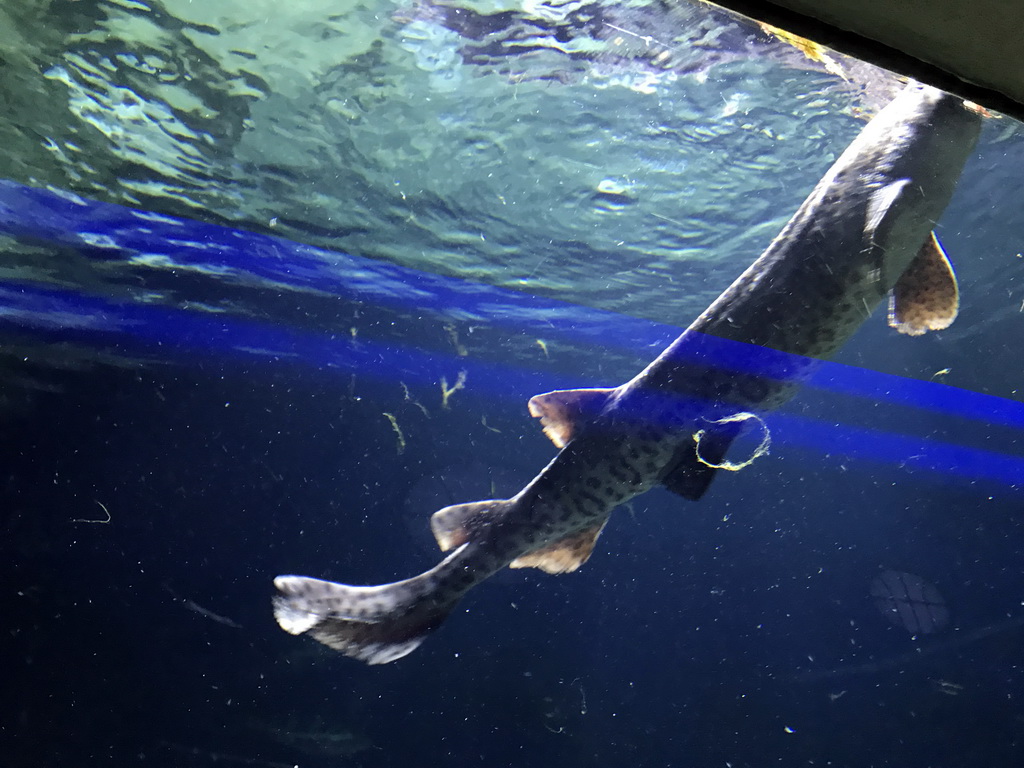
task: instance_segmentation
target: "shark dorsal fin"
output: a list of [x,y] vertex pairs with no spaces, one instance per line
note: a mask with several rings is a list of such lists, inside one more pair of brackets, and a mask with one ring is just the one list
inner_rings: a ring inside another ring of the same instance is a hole
[[959,297],[957,282],[953,268],[935,235],[931,232],[911,263],[901,276],[890,294],[889,311],[889,325],[901,333],[914,336],[921,335],[930,330],[941,330],[950,326],[958,313]]
[[472,537],[473,531],[485,523],[488,515],[506,509],[509,504],[508,500],[489,500],[452,505],[437,511],[431,517],[430,526],[441,551],[447,552],[468,542]]
[[586,423],[603,409],[614,389],[607,388],[558,390],[534,396],[528,405],[531,416],[540,419],[544,432],[558,448],[564,447],[573,437],[580,425]]
[[510,568],[519,568],[534,567],[551,574],[557,574],[575,571],[587,561],[592,554],[596,541],[607,522],[607,517],[599,524],[575,533],[521,556],[510,563]]

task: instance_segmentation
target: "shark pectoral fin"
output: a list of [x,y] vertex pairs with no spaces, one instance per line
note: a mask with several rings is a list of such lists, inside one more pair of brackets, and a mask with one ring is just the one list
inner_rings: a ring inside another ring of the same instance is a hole
[[562,448],[572,439],[577,428],[602,410],[614,390],[609,388],[596,388],[594,389],[559,390],[534,396],[528,403],[529,411],[532,416],[540,419],[544,432],[558,448]]
[[890,294],[888,323],[901,333],[914,336],[921,335],[930,330],[941,330],[950,326],[958,313],[959,297],[957,282],[953,268],[935,235],[931,232],[911,263],[898,280]]
[[703,430],[699,441],[686,441],[678,448],[661,481],[668,490],[684,498],[696,501],[704,495],[724,460],[729,447],[741,430],[740,423],[715,424],[713,429]]
[[459,546],[470,540],[473,530],[481,525],[487,515],[505,507],[509,503],[505,500],[489,500],[448,506],[431,515],[430,526],[441,551],[446,552]]
[[700,499],[707,490],[716,473],[717,469],[699,462],[696,455],[696,450],[693,444],[683,445],[683,450],[689,455],[675,464],[672,469],[664,478],[662,482],[667,489],[684,498],[695,501]]
[[908,179],[902,179],[890,183],[874,191],[868,204],[864,231],[868,242],[884,242],[884,233],[879,232],[886,220],[890,219],[890,214],[904,191],[910,183]]
[[538,568],[550,574],[557,574],[575,571],[587,561],[591,555],[598,537],[607,523],[607,516],[601,523],[573,534],[544,546],[520,557],[510,563],[510,568],[524,568],[531,567]]

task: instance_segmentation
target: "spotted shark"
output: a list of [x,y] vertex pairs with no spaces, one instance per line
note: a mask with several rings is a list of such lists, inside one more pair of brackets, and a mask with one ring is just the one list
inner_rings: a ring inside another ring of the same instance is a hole
[[649,365],[629,381],[615,388],[556,391],[532,397],[528,408],[560,451],[515,497],[452,505],[433,513],[430,526],[445,557],[434,567],[407,580],[376,586],[351,586],[292,574],[275,578],[274,614],[281,628],[294,635],[306,634],[343,654],[373,664],[392,662],[411,652],[444,620],[467,591],[506,566],[538,568],[549,573],[571,572],[586,562],[613,509],[659,484],[687,499],[700,500],[719,468],[731,466],[724,458],[731,443],[752,420],[785,402],[823,359],[829,358],[888,296],[890,325],[913,335],[948,326],[956,315],[959,301],[954,273],[931,229],[947,205],[979,133],[982,116],[956,97],[913,82],[873,118],[832,166],[763,254]]

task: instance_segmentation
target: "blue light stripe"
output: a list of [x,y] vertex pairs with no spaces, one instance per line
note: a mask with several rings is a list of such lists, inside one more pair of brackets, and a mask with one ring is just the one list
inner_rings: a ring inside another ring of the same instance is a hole
[[[20,238],[74,248],[97,260],[127,261],[141,255],[160,256],[185,266],[213,272],[209,281],[226,280],[262,287],[328,293],[350,300],[481,321],[523,335],[610,348],[635,356],[639,350],[650,350],[652,357],[680,332],[679,328],[298,244],[286,240],[81,199],[76,196],[0,181],[0,229]],[[582,378],[575,382],[557,381],[533,371],[373,343],[249,321],[242,318],[116,301],[27,285],[0,285],[0,321],[64,340],[73,334],[92,341],[129,347],[136,336],[141,354],[204,351],[263,360],[262,351],[306,364],[387,378],[428,379],[444,367],[452,377],[461,368],[470,368],[474,387],[495,396],[511,396],[596,383]],[[1024,430],[1024,404],[967,390],[825,362],[804,385],[833,393]],[[780,369],[780,352],[716,339],[709,362],[720,369],[762,375]],[[974,467],[973,454],[962,459]]]
[[[44,337],[54,334],[61,340],[73,339],[97,345],[116,343],[131,352],[127,345],[138,344],[137,352],[168,358],[176,353],[191,361],[197,351],[221,357],[227,354],[264,363],[269,355],[347,375],[355,372],[363,379],[433,387],[442,372],[451,379],[463,368],[469,371],[469,385],[459,397],[524,398],[541,391],[580,385],[528,369],[416,349],[329,336],[255,322],[164,307],[113,303],[99,298],[58,291],[0,286],[0,323],[13,323],[19,330],[31,329]],[[841,453],[853,460],[899,465],[953,477],[995,480],[1018,489],[1024,481],[1024,458],[925,438],[828,423],[778,411],[767,418],[774,443],[789,443],[829,454]],[[899,402],[915,389],[906,383],[932,389],[939,386],[830,363],[831,390],[865,396],[867,392],[900,392]],[[975,417],[984,418],[983,403],[1002,403],[1003,413],[1019,425],[1023,405],[979,395],[973,404]],[[941,406],[952,412],[961,393],[958,389]]]

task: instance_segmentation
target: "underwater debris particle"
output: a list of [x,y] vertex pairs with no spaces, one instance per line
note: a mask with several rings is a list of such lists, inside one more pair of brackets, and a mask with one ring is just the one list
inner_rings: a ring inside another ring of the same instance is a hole
[[657,213],[651,212],[650,215],[656,218],[658,218],[678,226],[681,227],[685,227],[685,225],[680,221]]
[[958,696],[963,692],[964,686],[957,683],[942,679],[929,679],[936,691],[949,696]]
[[487,429],[495,433],[501,433],[501,430],[496,428],[489,425],[486,420],[486,416],[485,415],[481,417],[481,424]]
[[108,524],[111,522],[112,518],[111,514],[105,505],[99,501],[95,501],[100,507],[106,515],[106,519],[86,519],[80,518],[72,519],[72,522],[77,523]]
[[847,77],[841,65],[828,55],[828,50],[825,46],[763,22],[757,22],[761,29],[766,33],[801,52],[807,59],[822,64],[827,72],[848,81]]
[[450,340],[458,355],[464,357],[468,355],[468,350],[460,341],[457,328],[454,324],[447,324],[443,327],[448,334]]
[[763,420],[754,413],[746,412],[740,412],[721,419],[710,421],[714,424],[725,424],[755,420],[761,427],[763,431],[763,436],[760,443],[748,459],[742,462],[737,463],[729,461],[718,463],[707,462],[700,454],[700,443],[707,431],[702,429],[694,433],[693,438],[696,445],[696,457],[699,462],[714,469],[724,469],[728,471],[737,471],[748,466],[760,457],[768,453],[771,441],[769,429]]
[[400,381],[400,385],[402,389],[405,402],[408,402],[420,409],[425,416],[430,417],[430,414],[427,408],[417,400],[412,397],[409,388],[404,382]]
[[179,603],[189,610],[202,616],[225,626],[238,629],[243,629],[242,625],[227,617],[216,613],[204,607],[189,599],[184,598],[179,595],[166,583],[161,583],[164,590],[170,594],[174,601]]
[[574,679],[572,684],[577,685],[581,696],[580,711],[581,715],[587,715],[587,704],[585,691],[582,683],[579,678]]
[[442,402],[442,409],[449,409],[449,399],[457,391],[464,389],[467,377],[467,371],[464,369],[459,371],[455,384],[449,387],[446,377],[442,376],[441,380]]
[[[628,35],[643,42],[646,47],[651,47],[653,43],[666,48],[670,49],[673,47],[664,43],[649,35],[643,35],[608,22],[604,25],[625,35]],[[625,42],[621,38],[617,38],[612,41],[617,45],[621,45]]]
[[242,625],[227,617],[216,613],[199,605],[191,600],[186,599],[181,602],[186,608],[198,614],[225,626],[238,629],[243,629]]
[[550,358],[548,346],[546,342],[542,339],[535,339],[535,344],[540,348],[546,358]]
[[382,413],[389,421],[397,437],[397,452],[399,455],[403,453],[406,446],[406,441],[402,431],[398,424],[396,417],[392,414],[387,412]]

